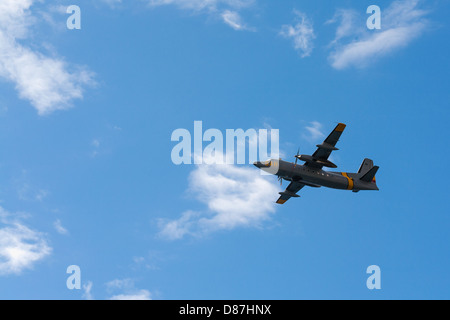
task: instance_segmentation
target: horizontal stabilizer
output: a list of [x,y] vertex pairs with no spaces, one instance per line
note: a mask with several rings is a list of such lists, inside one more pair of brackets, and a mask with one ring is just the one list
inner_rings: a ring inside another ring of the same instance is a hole
[[374,178],[379,168],[378,166],[375,166],[372,168],[359,179],[366,182],[371,182]]
[[295,193],[287,191],[283,191],[285,192],[280,192],[278,193],[282,196],[294,197],[296,198],[301,197]]

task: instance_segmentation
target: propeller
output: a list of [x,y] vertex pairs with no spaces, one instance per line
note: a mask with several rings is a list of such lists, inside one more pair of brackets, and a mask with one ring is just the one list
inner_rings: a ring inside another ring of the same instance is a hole
[[295,161],[295,165],[296,165],[298,160],[299,152],[300,148],[299,150],[299,147],[297,153],[295,157],[296,158]]

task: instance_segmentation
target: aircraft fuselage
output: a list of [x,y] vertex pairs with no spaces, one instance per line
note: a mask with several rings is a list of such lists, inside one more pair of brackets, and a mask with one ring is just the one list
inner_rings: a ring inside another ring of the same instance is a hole
[[[271,161],[272,166],[277,161],[278,163],[278,170],[276,174],[279,177],[286,180],[300,182],[308,186],[314,187],[318,187],[322,186],[330,188],[356,191],[363,190],[378,190],[375,183],[365,182],[355,179],[357,173],[335,172],[327,171],[309,166],[292,163],[280,159]],[[263,167],[260,168],[263,170],[271,172]]]

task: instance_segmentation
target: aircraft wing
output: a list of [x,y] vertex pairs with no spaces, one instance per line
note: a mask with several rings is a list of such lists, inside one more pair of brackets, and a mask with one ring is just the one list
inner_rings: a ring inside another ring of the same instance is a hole
[[339,150],[335,146],[339,139],[346,126],[346,125],[340,122],[324,141],[323,143],[317,146],[318,148],[311,157],[311,161],[309,161],[304,165],[309,166],[316,168],[321,168],[324,166],[335,168],[337,166],[328,160],[328,159],[332,151]]
[[278,204],[283,204],[292,197],[300,197],[296,193],[300,190],[306,185],[299,182],[293,181],[288,185],[288,186],[285,191],[278,193],[281,195],[280,196],[276,202]]

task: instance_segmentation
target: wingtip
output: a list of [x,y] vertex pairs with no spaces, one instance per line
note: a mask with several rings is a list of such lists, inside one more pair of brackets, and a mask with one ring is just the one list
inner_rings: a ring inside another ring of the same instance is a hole
[[338,123],[338,124],[335,129],[335,130],[339,132],[343,132],[346,126],[346,125],[342,123]]

